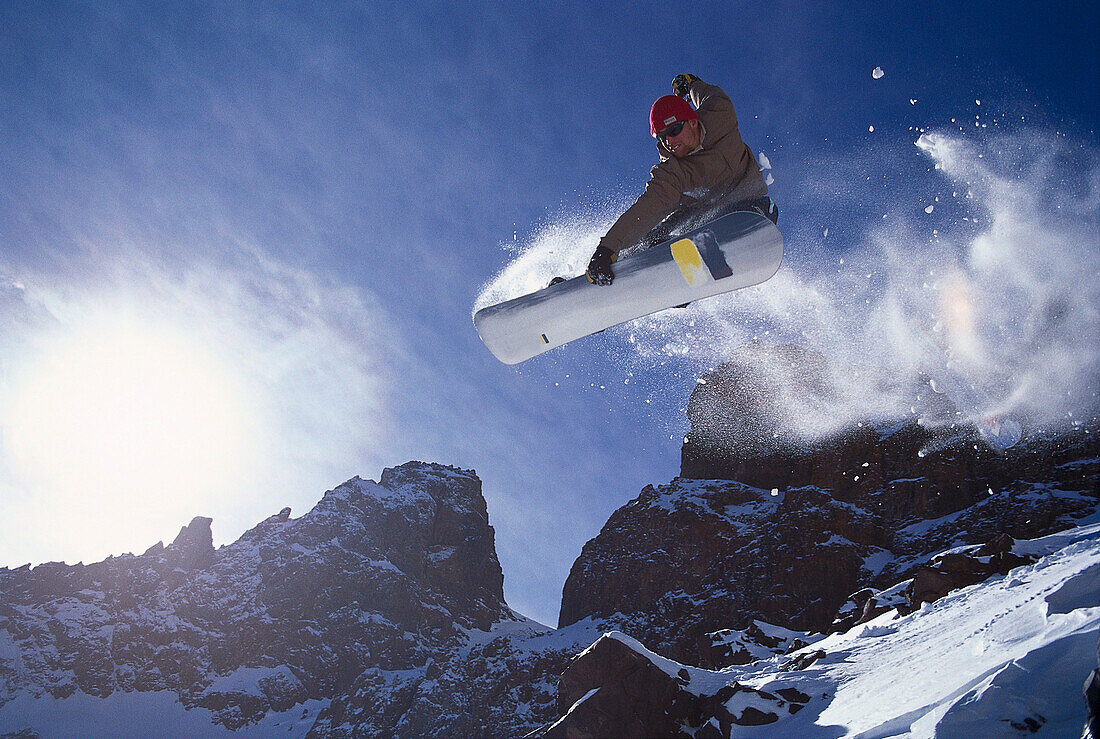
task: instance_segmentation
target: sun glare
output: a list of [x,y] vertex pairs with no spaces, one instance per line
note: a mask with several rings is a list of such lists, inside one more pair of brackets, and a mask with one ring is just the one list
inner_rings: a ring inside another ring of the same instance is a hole
[[212,495],[224,493],[254,452],[248,431],[248,413],[241,382],[198,342],[180,333],[122,322],[90,327],[57,339],[28,367],[25,379],[16,385],[5,434],[9,460],[18,477],[40,502],[53,501],[58,523],[72,519],[89,552],[156,543],[155,538],[205,512]]

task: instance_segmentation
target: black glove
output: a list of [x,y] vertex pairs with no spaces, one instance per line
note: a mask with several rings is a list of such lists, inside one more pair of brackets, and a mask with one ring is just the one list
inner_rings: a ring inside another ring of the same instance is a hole
[[692,84],[700,79],[692,74],[679,74],[674,79],[672,83],[672,88],[675,95],[684,98],[688,95]]
[[603,286],[611,285],[614,279],[614,274],[611,266],[617,259],[617,254],[601,245],[596,250],[591,259],[585,274],[590,283]]

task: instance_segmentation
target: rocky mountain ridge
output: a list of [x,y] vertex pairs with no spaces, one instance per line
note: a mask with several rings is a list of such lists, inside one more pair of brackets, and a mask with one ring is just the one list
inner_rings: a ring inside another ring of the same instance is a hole
[[[927,395],[936,408],[885,425],[870,421],[810,444],[782,434],[752,352],[705,376],[691,397],[681,476],[665,485],[649,486],[615,513],[579,556],[564,588],[559,629],[543,627],[508,609],[481,482],[473,471],[415,461],[384,471],[378,482],[354,478],[327,493],[311,511],[294,520],[286,508],[224,547],[213,549],[208,518],[195,518],[171,544],[85,566],[53,563],[0,571],[0,732],[36,731],[37,718],[82,695],[105,702],[123,696],[187,716],[208,716],[211,732],[329,736],[518,736],[536,730],[554,735],[634,728],[652,733],[669,716],[678,716],[706,736],[729,736],[732,725],[768,724],[767,715],[791,715],[816,702],[785,681],[772,692],[721,677],[736,666],[771,661],[781,671],[802,671],[821,658],[814,646],[827,633],[870,622],[887,612],[908,613],[952,590],[1032,562],[1016,543],[1074,526],[1100,507],[1100,426],[1090,422],[1057,434],[1029,433],[1021,444],[1001,453],[990,448],[941,395]],[[780,346],[772,359],[795,369],[803,388],[826,388],[819,356]]]
[[[408,727],[408,733],[456,732],[510,734],[540,722],[554,701],[553,685],[530,682],[534,674],[557,675],[566,659],[584,644],[549,645],[500,663],[511,667],[485,693],[487,703],[471,706],[467,683],[478,683],[477,654],[508,651],[494,639],[503,632],[509,645],[544,636],[549,630],[514,613],[504,604],[503,581],[479,480],[473,472],[414,462],[384,471],[378,483],[355,478],[328,492],[310,513],[293,520],[287,508],[256,526],[231,545],[213,549],[208,518],[195,518],[171,544],[85,566],[55,563],[0,571],[0,713],[0,730],[19,730],[18,716],[5,716],[3,706],[19,697],[61,700],[78,693],[102,699],[117,693],[174,694],[183,708],[209,711],[214,725],[237,730],[296,711],[312,711],[316,733],[331,733],[350,721],[359,729],[393,730],[402,725],[392,711],[375,709],[390,700],[404,716],[423,679],[451,677],[451,698],[441,688],[428,693],[443,704]],[[363,700],[371,704],[371,717],[359,716]]]

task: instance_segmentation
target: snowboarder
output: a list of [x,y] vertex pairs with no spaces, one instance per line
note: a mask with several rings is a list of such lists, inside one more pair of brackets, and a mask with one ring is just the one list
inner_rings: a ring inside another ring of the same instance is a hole
[[651,133],[656,139],[660,162],[651,169],[651,178],[635,203],[620,216],[600,242],[586,270],[587,280],[598,285],[610,285],[615,277],[612,266],[621,250],[632,245],[652,246],[668,238],[678,229],[737,210],[755,210],[775,222],[779,212],[768,196],[768,191],[755,157],[742,140],[732,102],[719,87],[707,84],[692,74],[680,74],[672,81],[673,94],[661,97],[652,106],[650,115]]

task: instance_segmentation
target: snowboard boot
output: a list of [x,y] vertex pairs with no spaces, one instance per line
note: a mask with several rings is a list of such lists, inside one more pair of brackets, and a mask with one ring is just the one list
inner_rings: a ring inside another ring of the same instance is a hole
[[773,224],[777,224],[778,216],[778,206],[768,197],[764,197],[749,203],[748,209],[757,212],[771,220]]

